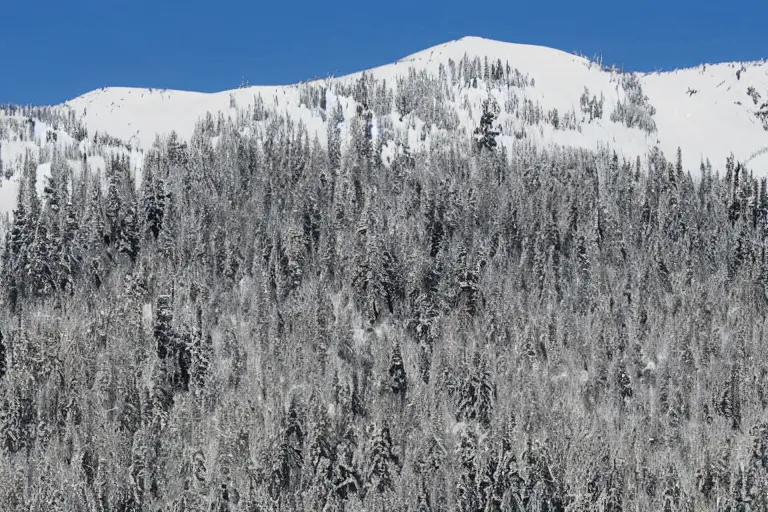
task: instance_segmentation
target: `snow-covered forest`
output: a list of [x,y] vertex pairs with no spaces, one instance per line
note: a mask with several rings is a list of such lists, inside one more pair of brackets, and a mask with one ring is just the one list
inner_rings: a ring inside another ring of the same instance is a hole
[[[634,75],[616,74],[620,101],[580,87],[573,110],[552,110],[517,95],[537,79],[503,62],[473,65],[468,58],[444,76],[414,70],[392,84],[367,73],[346,81],[312,82],[295,87],[302,106],[323,120],[315,126],[257,97],[243,106],[233,96],[228,114],[207,114],[187,137],[165,132],[147,149],[105,132],[92,132],[71,110],[3,106],[0,142],[15,148],[1,173],[16,184],[13,208],[3,227],[0,272],[0,509],[31,511],[611,511],[768,511],[768,182],[740,158],[711,161],[655,148],[632,159],[608,141],[600,149],[548,143],[528,135],[532,125],[563,133],[608,119],[640,137],[656,136],[656,110]],[[473,129],[453,107],[463,86],[481,101],[468,107]]]

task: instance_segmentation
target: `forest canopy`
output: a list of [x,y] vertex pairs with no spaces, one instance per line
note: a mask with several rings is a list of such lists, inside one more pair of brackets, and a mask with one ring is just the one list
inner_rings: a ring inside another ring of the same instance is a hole
[[[160,137],[145,156],[140,179],[126,156],[109,157],[105,173],[70,171],[65,154],[53,153],[50,174],[38,193],[35,154],[20,168],[18,200],[2,246],[0,338],[0,509],[32,511],[243,510],[574,511],[578,510],[768,510],[768,336],[767,184],[731,157],[720,172],[703,161],[695,178],[685,169],[680,151],[671,161],[657,149],[644,160],[627,161],[614,152],[538,146],[523,136],[506,145],[496,144],[498,106],[486,101],[474,134],[453,132],[438,144],[414,150],[388,130],[382,114],[419,110],[450,131],[453,117],[414,92],[428,77],[413,74],[394,91],[365,77],[350,92],[361,106],[350,120],[318,88],[306,87],[307,102],[333,119],[322,142],[302,124],[256,103],[236,119],[208,116],[187,142],[172,134]],[[655,130],[646,98],[639,92],[610,115],[648,131]],[[529,78],[499,64],[486,65],[487,79],[525,88]],[[576,126],[575,115],[562,118],[522,105],[529,119]],[[590,119],[602,117],[602,101],[585,91],[582,110]],[[396,149],[388,159],[381,153],[386,136]],[[349,122],[350,140],[342,145],[340,123]],[[470,88],[478,76],[462,76]],[[71,131],[84,129],[70,118]]]

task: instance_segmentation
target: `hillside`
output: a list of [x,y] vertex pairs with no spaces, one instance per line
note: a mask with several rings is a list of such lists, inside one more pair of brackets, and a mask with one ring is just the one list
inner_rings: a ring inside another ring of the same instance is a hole
[[[153,89],[107,88],[94,91],[52,108],[66,115],[72,111],[91,137],[96,134],[108,135],[124,143],[135,167],[141,169],[141,152],[150,148],[156,137],[175,131],[182,140],[189,140],[197,121],[210,114],[236,120],[257,109],[288,116],[305,124],[311,140],[316,134],[325,145],[328,114],[335,102],[340,102],[346,120],[352,117],[361,99],[354,89],[363,78],[374,92],[382,87],[384,92],[374,98],[374,135],[385,139],[384,155],[392,154],[395,140],[406,140],[412,149],[424,148],[443,133],[464,131],[469,136],[479,123],[483,101],[491,97],[499,107],[500,144],[510,147],[514,139],[523,137],[542,145],[556,144],[591,149],[608,147],[630,160],[638,156],[645,159],[655,145],[671,158],[680,147],[688,168],[697,177],[699,164],[708,158],[719,169],[731,153],[760,177],[768,172],[768,62],[703,65],[696,68],[647,74],[627,75],[581,57],[548,48],[466,37],[413,54],[395,63],[342,77],[281,87],[249,87],[212,94]],[[5,134],[0,155],[6,169],[19,163],[26,146],[36,151],[45,144],[45,128],[37,127],[30,141],[22,143]],[[0,212],[11,210],[15,188],[7,183],[0,191]],[[102,153],[93,143],[85,141],[73,153]],[[409,106],[399,100],[399,94],[410,92]],[[600,105],[597,118],[589,101]],[[619,104],[627,105],[622,116],[617,110]],[[348,140],[342,123],[341,140]],[[60,141],[71,135],[60,131]],[[490,76],[499,63],[498,76]],[[244,130],[254,128],[241,123]]]
[[[476,512],[766,511],[768,501],[768,177],[757,172],[765,154],[746,162],[768,133],[752,121],[764,101],[763,65],[721,65],[660,75],[626,75],[560,52],[469,38],[364,73],[285,87],[249,88],[214,95],[109,88],[54,107],[4,107],[0,119],[4,208],[0,260],[0,510],[11,512],[175,511]],[[750,102],[733,103],[747,83],[755,83]]]
[[[759,109],[747,92],[751,86],[768,101],[768,63],[728,63],[638,76],[642,91],[656,110],[654,117],[658,131],[649,135],[610,120],[609,115],[626,95],[615,71],[604,69],[586,59],[553,49],[469,37],[431,48],[366,72],[369,76],[396,86],[397,77],[408,77],[409,70],[426,71],[430,77],[439,77],[441,64],[448,74],[451,60],[457,64],[466,56],[471,60],[478,57],[492,64],[497,60],[517,70],[534,83],[512,92],[522,102],[527,99],[538,103],[545,113],[557,108],[561,115],[575,110],[581,131],[555,129],[546,125],[535,131],[505,112],[499,119],[509,135],[518,127],[531,132],[531,136],[546,142],[577,145],[594,149],[600,144],[609,144],[628,157],[643,156],[656,144],[668,155],[673,155],[679,146],[692,163],[707,158],[720,165],[731,152],[743,163],[757,151],[768,146],[768,134],[754,114]],[[154,91],[118,88],[95,91],[65,103],[81,116],[90,130],[104,131],[126,141],[135,140],[139,147],[147,147],[157,134],[173,130],[188,139],[196,120],[209,112],[235,115],[229,108],[232,97],[240,109],[252,103],[259,94],[268,105],[302,120],[312,129],[323,132],[317,113],[305,108],[300,94],[301,86],[281,87],[252,87],[213,94],[199,94],[176,91]],[[461,127],[470,131],[477,125],[480,102],[491,94],[502,106],[509,97],[509,88],[485,81],[481,76],[477,88],[451,83],[450,108],[458,113]],[[605,97],[604,118],[589,124],[579,106],[585,87],[591,96]],[[363,75],[356,73],[330,82],[352,83]]]

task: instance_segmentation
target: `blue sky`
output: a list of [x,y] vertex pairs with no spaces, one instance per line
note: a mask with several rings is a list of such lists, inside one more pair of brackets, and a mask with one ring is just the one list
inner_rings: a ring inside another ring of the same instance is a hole
[[491,1],[374,0],[370,1],[251,1],[145,0],[121,1],[3,0],[0,19],[0,102],[55,104],[104,85],[171,88],[214,92],[239,86],[243,77],[252,84],[292,83],[315,76],[347,73],[387,63],[430,46],[468,35],[546,46],[592,55],[602,53],[604,61],[637,70],[671,69],[706,62],[768,59],[768,1],[748,0],[737,2],[677,0],[625,2],[621,0]]

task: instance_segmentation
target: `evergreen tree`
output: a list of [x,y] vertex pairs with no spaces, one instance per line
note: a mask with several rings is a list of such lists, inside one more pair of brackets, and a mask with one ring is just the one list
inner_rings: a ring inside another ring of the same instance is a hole
[[353,431],[347,427],[342,438],[336,446],[335,464],[332,476],[334,495],[342,500],[346,500],[363,490],[362,479],[353,461],[354,450],[356,447],[356,440]]
[[484,426],[489,427],[496,399],[496,388],[492,377],[485,362],[477,351],[473,356],[471,365],[467,365],[466,375],[459,391],[458,400],[459,398],[457,420],[477,420]]
[[117,174],[118,170],[117,164],[113,162],[111,172],[109,172],[107,177],[108,183],[108,194],[106,200],[105,210],[105,215],[107,223],[107,229],[105,233],[105,241],[108,246],[117,243],[119,239],[121,214],[123,208],[120,187],[119,178]]
[[154,173],[151,165],[146,165],[142,182],[142,206],[146,225],[156,241],[163,226],[163,219],[165,212],[165,205],[166,195],[163,190],[161,179]]
[[29,247],[32,241],[31,226],[28,220],[24,194],[25,190],[23,181],[19,186],[16,208],[13,212],[13,222],[10,230],[6,235],[6,240],[3,253],[2,268],[2,277],[11,311],[15,313],[18,300],[26,295],[26,282],[25,269],[29,266],[27,262]]
[[132,262],[135,262],[139,251],[139,239],[140,237],[135,202],[131,202],[125,209],[125,213],[121,221],[118,243],[118,252],[128,255]]
[[331,172],[338,172],[340,168],[341,158],[341,132],[340,125],[344,120],[341,104],[337,101],[330,115],[328,125],[328,150],[329,164]]
[[5,375],[7,370],[6,347],[2,330],[0,330],[0,381]]
[[483,103],[483,111],[481,117],[479,126],[475,130],[475,140],[477,149],[480,150],[484,148],[493,151],[497,145],[496,138],[501,132],[496,130],[493,125],[499,112],[499,108],[495,101],[485,100]]
[[407,391],[407,379],[400,348],[400,344],[396,341],[391,358],[388,372],[389,374],[390,387],[393,393],[402,399],[404,399]]
[[372,491],[380,493],[394,489],[394,484],[393,479],[397,470],[398,458],[393,452],[393,448],[389,428],[385,422],[384,424],[375,428],[370,443],[367,456],[366,489]]
[[171,355],[175,344],[172,324],[173,316],[171,298],[169,295],[162,295],[157,298],[154,325],[154,336],[156,344],[156,351],[158,358],[165,359]]

